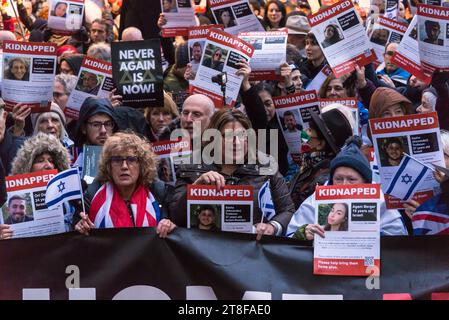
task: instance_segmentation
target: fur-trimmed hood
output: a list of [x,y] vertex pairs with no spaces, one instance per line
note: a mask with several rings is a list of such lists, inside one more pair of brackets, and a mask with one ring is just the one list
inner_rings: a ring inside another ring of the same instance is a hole
[[48,152],[52,156],[55,166],[58,171],[63,171],[70,168],[70,155],[68,151],[56,137],[43,133],[38,133],[38,134],[26,140],[23,145],[19,150],[13,161],[11,175],[30,173],[35,158],[43,153]]

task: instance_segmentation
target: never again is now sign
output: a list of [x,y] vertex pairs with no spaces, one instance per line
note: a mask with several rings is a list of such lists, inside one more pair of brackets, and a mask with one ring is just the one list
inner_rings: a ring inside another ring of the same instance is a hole
[[113,78],[119,94],[123,97],[123,105],[137,108],[163,106],[163,72],[161,62],[161,47],[159,39],[150,39],[149,40],[122,42],[116,42],[112,43],[112,62]]

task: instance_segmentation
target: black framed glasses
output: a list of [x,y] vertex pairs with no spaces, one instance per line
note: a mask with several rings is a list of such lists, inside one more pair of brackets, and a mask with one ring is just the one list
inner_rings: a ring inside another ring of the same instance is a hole
[[97,130],[101,129],[102,125],[103,126],[108,130],[112,130],[114,126],[114,125],[113,121],[109,120],[104,122],[98,121],[87,122],[87,124],[91,126],[93,128]]
[[112,156],[111,155],[110,160],[112,166],[121,167],[125,160],[128,166],[134,166],[138,164],[139,158],[136,156],[129,156],[125,157],[119,156]]

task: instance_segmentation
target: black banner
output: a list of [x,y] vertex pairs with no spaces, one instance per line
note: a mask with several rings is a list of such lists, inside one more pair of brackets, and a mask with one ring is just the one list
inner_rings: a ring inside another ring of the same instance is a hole
[[113,78],[119,94],[123,96],[123,105],[139,108],[152,106],[163,107],[163,74],[161,60],[160,39],[151,39],[149,40],[122,42],[113,42],[111,47]]
[[[385,294],[401,293],[414,299],[428,299],[447,296],[441,293],[449,292],[449,236],[409,237],[383,237],[381,243],[381,274],[377,289],[368,289],[367,285],[376,287],[374,278],[360,277],[313,276],[313,249],[309,243],[283,238],[265,237],[259,242],[255,242],[255,235],[182,229],[178,228],[167,239],[160,239],[152,228],[94,230],[89,237],[74,233],[45,237],[0,241],[0,299],[18,299],[43,298],[68,300],[78,298],[101,299],[150,298],[186,300],[218,298],[239,300],[252,298],[263,299],[297,299],[302,295],[330,295],[337,298],[350,299],[389,299]],[[69,295],[68,286],[80,286],[80,290]]]

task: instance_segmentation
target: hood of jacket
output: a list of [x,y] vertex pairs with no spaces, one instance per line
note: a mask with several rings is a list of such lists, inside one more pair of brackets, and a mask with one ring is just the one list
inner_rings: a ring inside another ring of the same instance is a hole
[[371,99],[369,107],[369,119],[380,118],[382,113],[389,107],[396,104],[400,104],[404,106],[404,113],[407,115],[412,113],[412,103],[405,97],[401,94],[395,90],[390,88],[384,87],[378,87],[374,92]]
[[63,171],[70,168],[70,155],[68,151],[56,137],[43,133],[38,133],[38,134],[26,140],[22,146],[18,151],[17,154],[12,163],[11,175],[30,173],[35,158],[44,153],[48,153],[52,156],[55,166],[58,171]]
[[118,117],[116,112],[112,106],[109,100],[104,98],[87,97],[83,103],[80,109],[79,117],[76,128],[75,142],[76,146],[81,147],[86,141],[86,135],[82,131],[83,125],[87,122],[89,118],[97,114],[105,114],[112,118],[114,123],[114,127],[113,132],[116,132],[118,129]]

